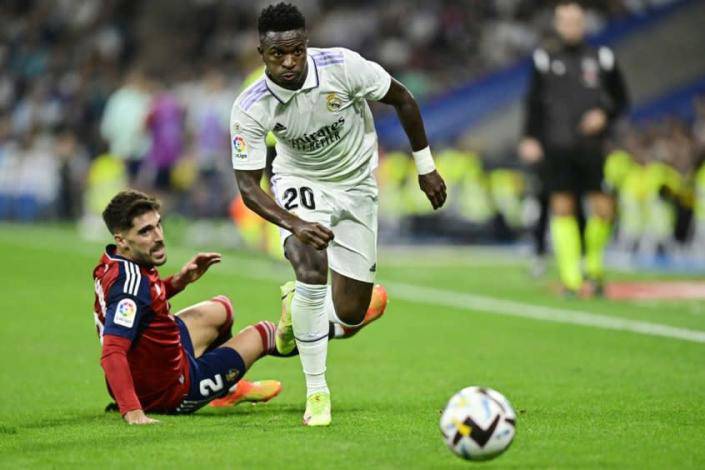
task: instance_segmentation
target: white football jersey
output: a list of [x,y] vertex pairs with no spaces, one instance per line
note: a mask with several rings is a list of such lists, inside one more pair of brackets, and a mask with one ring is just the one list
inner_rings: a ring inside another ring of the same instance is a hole
[[262,78],[246,89],[234,102],[231,114],[231,132],[232,162],[235,170],[251,170],[264,168],[266,163],[265,135],[272,130],[277,140],[273,170],[276,175],[304,177],[323,182],[341,182],[354,184],[366,178],[377,165],[377,137],[371,112],[366,100],[379,100],[385,96],[391,84],[391,77],[380,65],[365,59],[355,52],[342,48],[308,48],[308,71],[303,86],[297,90],[288,90],[277,85],[264,74]]

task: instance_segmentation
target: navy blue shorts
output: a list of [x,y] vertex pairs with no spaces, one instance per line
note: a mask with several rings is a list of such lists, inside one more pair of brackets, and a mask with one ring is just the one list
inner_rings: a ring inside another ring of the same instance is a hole
[[176,413],[185,414],[194,412],[214,399],[226,395],[231,387],[237,383],[245,374],[246,368],[242,357],[233,349],[226,347],[217,348],[204,354],[196,359],[194,349],[186,324],[180,318],[174,317],[180,330],[181,341],[189,362],[190,376],[190,388],[187,395],[175,411]]

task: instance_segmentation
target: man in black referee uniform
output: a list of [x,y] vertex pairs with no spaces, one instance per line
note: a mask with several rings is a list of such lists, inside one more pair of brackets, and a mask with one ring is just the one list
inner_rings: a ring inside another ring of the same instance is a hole
[[588,203],[588,217],[584,233],[585,249],[585,272],[593,290],[601,290],[603,274],[603,254],[609,238],[614,209],[612,199],[602,190],[605,139],[611,122],[624,111],[628,103],[627,93],[612,51],[606,47],[593,48],[585,42],[585,11],[578,1],[560,1],[555,8],[554,23],[558,38],[554,44],[536,50],[533,55],[533,71],[526,101],[526,117],[524,135],[519,145],[519,155],[524,162],[539,165],[541,179],[550,194],[552,240],[561,280],[566,293],[579,293],[583,285],[583,274],[581,268],[581,237],[575,215],[577,204],[575,194],[586,194]]

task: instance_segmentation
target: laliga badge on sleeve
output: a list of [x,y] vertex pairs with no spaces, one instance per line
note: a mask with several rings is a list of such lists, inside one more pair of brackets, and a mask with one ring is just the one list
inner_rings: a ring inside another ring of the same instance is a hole
[[240,159],[247,159],[247,148],[246,143],[244,139],[241,135],[235,135],[232,140],[233,148],[233,157]]
[[117,306],[114,317],[114,323],[125,327],[130,328],[134,325],[135,317],[136,319],[137,308],[136,303],[132,299],[126,298],[120,301]]

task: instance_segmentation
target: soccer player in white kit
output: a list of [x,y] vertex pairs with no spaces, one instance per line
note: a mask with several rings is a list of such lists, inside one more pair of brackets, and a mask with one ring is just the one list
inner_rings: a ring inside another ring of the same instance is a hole
[[[260,44],[258,50],[266,67],[262,78],[246,89],[234,102],[231,117],[232,159],[236,180],[245,204],[256,213],[280,227],[285,253],[295,272],[295,288],[285,308],[280,326],[289,322],[289,334],[278,337],[277,346],[283,354],[298,348],[307,385],[307,401],[303,424],[324,427],[331,422],[330,394],[325,377],[330,321],[349,331],[363,324],[373,292],[376,267],[377,217],[377,184],[373,173],[378,159],[376,132],[367,100],[378,101],[394,107],[409,139],[418,171],[420,188],[426,194],[434,209],[440,208],[446,200],[446,184],[435,169],[417,103],[409,91],[378,65],[345,48],[309,49],[304,16],[293,5],[281,3],[263,9],[258,20]],[[265,136],[271,130],[277,139],[272,181],[275,200],[259,187],[266,161]],[[330,268],[331,286],[327,285]]]

